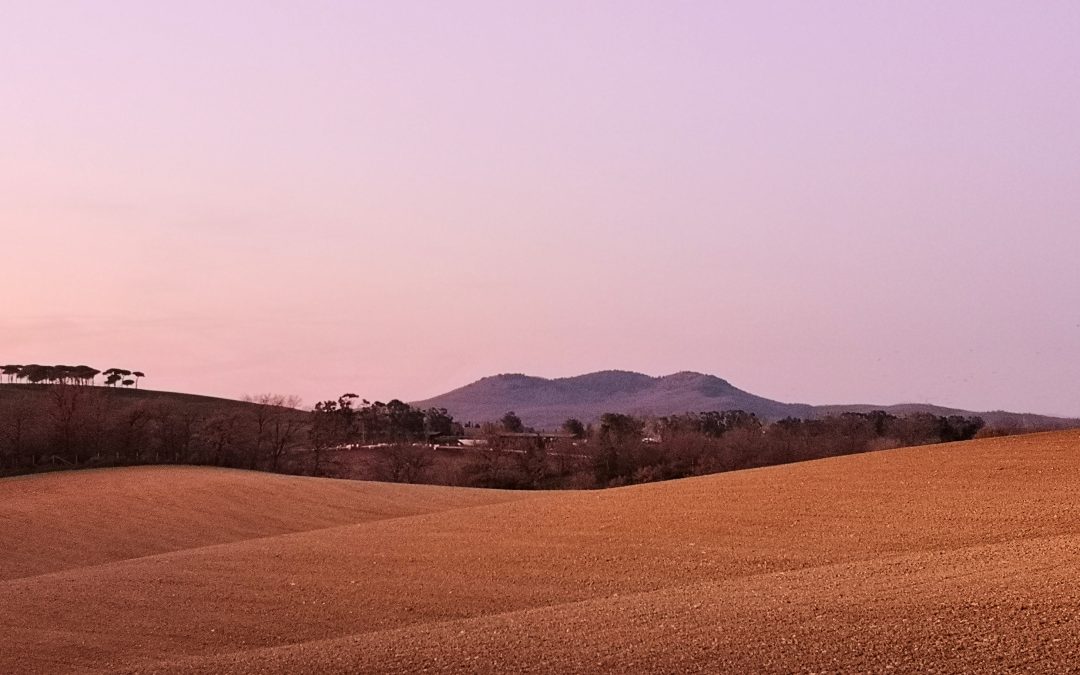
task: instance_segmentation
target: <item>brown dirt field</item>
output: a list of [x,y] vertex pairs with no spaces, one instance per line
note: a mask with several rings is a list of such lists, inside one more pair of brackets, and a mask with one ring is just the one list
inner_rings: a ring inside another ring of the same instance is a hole
[[0,480],[0,541],[5,542],[0,560],[0,580],[43,574],[179,550],[294,532],[412,515],[520,498],[527,495],[503,491],[466,490],[318,479],[222,469],[181,467],[138,467],[43,474]]
[[[897,450],[598,492],[508,493],[343,482],[195,469],[104,470],[91,477],[113,487],[104,495],[83,484],[69,514],[58,501],[24,497],[16,526],[26,535],[38,516],[48,545],[21,544],[19,561],[0,585],[0,672],[555,672],[1017,671],[1059,672],[1080,666],[1080,434],[1074,431]],[[88,480],[89,472],[0,481],[0,502],[5,510],[18,481],[52,480],[54,494],[67,494],[66,481]],[[89,549],[91,566],[78,567],[74,552],[47,573],[24,574],[64,549]],[[169,500],[171,472],[188,472],[187,498]],[[178,511],[187,523],[155,539],[153,523],[166,523]],[[334,505],[340,522],[317,521],[320,501]],[[70,517],[93,523],[93,533],[56,523]],[[161,484],[150,500],[129,484]],[[8,511],[0,511],[0,535],[9,546]],[[143,523],[141,533],[126,530],[126,520]],[[218,484],[200,491],[200,473]],[[257,529],[265,518],[281,527]],[[285,515],[303,495],[298,514]]]

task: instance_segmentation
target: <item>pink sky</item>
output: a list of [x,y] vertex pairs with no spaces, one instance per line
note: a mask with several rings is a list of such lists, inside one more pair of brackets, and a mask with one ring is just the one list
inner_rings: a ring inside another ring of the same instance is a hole
[[0,362],[82,363],[143,369],[149,387],[233,396],[268,391],[300,394],[308,403],[349,390],[367,397],[417,399],[502,371],[558,377],[611,367],[661,374],[687,369],[714,373],[762,396],[811,403],[928,401],[961,407],[1080,414],[1080,5],[1068,2],[423,2],[25,2],[6,7],[0,29],[0,276]]

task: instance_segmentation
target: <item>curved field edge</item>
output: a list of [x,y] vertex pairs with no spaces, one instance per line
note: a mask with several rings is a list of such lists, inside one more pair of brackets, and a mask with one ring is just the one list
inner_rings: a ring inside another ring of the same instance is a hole
[[[955,606],[948,575],[964,580],[963,567],[943,552],[1074,536],[1080,529],[1080,434],[1071,432],[892,451],[598,492],[547,494],[529,499],[288,534],[7,582],[0,617],[12,647],[0,660],[0,670],[17,666],[23,672],[121,668],[191,657],[213,659],[227,653],[401,631],[585,601],[717,585],[730,588],[744,579],[864,565],[867,571],[838,586],[815,582],[826,590],[811,607],[866,607],[869,625],[877,622],[875,589],[892,577],[912,579],[911,601],[915,618]],[[978,586],[1007,573],[1037,591],[1037,579],[1078,572],[1071,550],[1032,547],[1007,566],[1000,555],[968,577]],[[650,644],[649,669],[662,669],[663,663],[727,663],[700,650],[673,657],[684,634],[663,631],[663,613],[655,626],[628,626],[626,644]],[[788,640],[767,622],[750,620],[768,604],[715,618],[737,644]],[[1016,662],[1022,653],[1048,660],[1063,643],[1042,643],[1036,637],[1059,634],[1050,626],[1021,644],[1003,638],[978,648]],[[1026,604],[1045,608],[1039,620],[1067,626],[1074,616],[1054,600],[1062,587],[1044,583],[1045,595],[1033,595]],[[861,651],[837,651],[859,635],[795,628],[793,637],[819,635],[835,657],[856,664]],[[1013,605],[1000,603],[945,612],[955,622],[979,616],[1009,626]],[[940,554],[939,577],[918,578],[879,563],[910,555],[929,568]],[[619,622],[602,605],[577,624],[587,640]],[[928,649],[953,632],[908,630],[896,621],[895,631],[910,636],[909,650]],[[744,661],[763,671],[786,662],[773,651],[748,651]],[[610,661],[597,636],[581,662],[602,668]],[[462,652],[446,651],[447,664],[484,656],[480,643]],[[544,659],[534,650],[522,666]]]
[[204,467],[133,467],[73,471],[0,479],[0,541],[6,542],[0,561],[0,581],[101,564],[179,550],[469,506],[524,498],[530,495],[504,491],[401,485],[313,478]]

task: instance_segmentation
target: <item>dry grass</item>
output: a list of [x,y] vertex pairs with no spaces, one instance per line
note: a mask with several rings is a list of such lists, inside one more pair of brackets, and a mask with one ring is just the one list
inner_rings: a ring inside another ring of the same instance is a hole
[[52,672],[76,670],[189,672],[644,671],[944,670],[1060,670],[1080,661],[1080,440],[1076,431],[905,449],[599,492],[509,493],[294,478],[205,469],[142,469],[58,474],[0,481],[1,602],[0,672]]

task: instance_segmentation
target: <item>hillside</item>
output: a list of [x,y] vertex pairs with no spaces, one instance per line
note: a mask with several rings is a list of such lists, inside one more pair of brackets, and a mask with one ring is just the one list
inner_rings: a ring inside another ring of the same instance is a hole
[[[1079,589],[1080,553],[1080,432],[1071,431],[904,449],[596,492],[510,493],[306,479],[204,469],[145,468],[66,473],[0,480],[0,540],[22,542],[14,577],[0,581],[0,623],[6,627],[0,672],[37,673],[83,671],[187,673],[258,672],[702,672],[1063,670],[1080,659]],[[149,547],[126,544],[123,523],[166,523],[187,522]],[[58,565],[52,560],[64,546],[96,553],[82,564],[72,555]],[[320,520],[321,503],[335,513]],[[71,495],[63,505],[49,495]]]
[[[178,392],[161,391],[157,390],[96,386],[85,388],[94,394],[119,405],[132,405],[140,403],[160,403],[175,404],[183,407],[219,411],[247,406],[246,402],[232,399]],[[23,402],[39,403],[48,395],[53,385],[45,384],[16,384],[2,383],[0,387],[0,411],[5,407]]]
[[861,404],[816,406],[775,401],[746,392],[715,376],[688,372],[659,377],[624,371],[604,371],[573,377],[548,379],[517,374],[491,376],[444,394],[413,404],[419,407],[444,407],[458,420],[475,422],[494,421],[512,409],[527,425],[553,430],[571,417],[590,423],[606,412],[642,415],[666,415],[706,411],[738,409],[754,413],[762,419],[775,420],[787,417],[809,418],[849,411],[885,410],[897,415],[925,412],[941,415],[980,415],[991,425],[1030,430],[1080,428],[1080,420],[1001,411],[977,412],[922,404],[874,405]]
[[278,450],[276,461],[268,461],[269,438],[277,432],[278,448],[293,447],[302,439],[301,429],[309,422],[310,412],[279,404],[292,402],[285,397],[262,397],[263,404],[175,392],[128,389],[89,385],[0,384],[0,476],[41,471],[61,467],[136,464],[207,464],[290,470],[282,461],[286,452]]
[[1058,430],[1080,428],[1080,419],[1049,416],[1030,413],[1021,413],[997,410],[993,411],[971,411],[928,404],[906,404],[884,405],[854,404],[856,405],[827,405],[814,407],[815,414],[819,416],[847,412],[869,412],[875,410],[883,410],[893,415],[900,416],[922,413],[927,413],[939,416],[962,415],[978,415],[991,427],[1023,431]]

